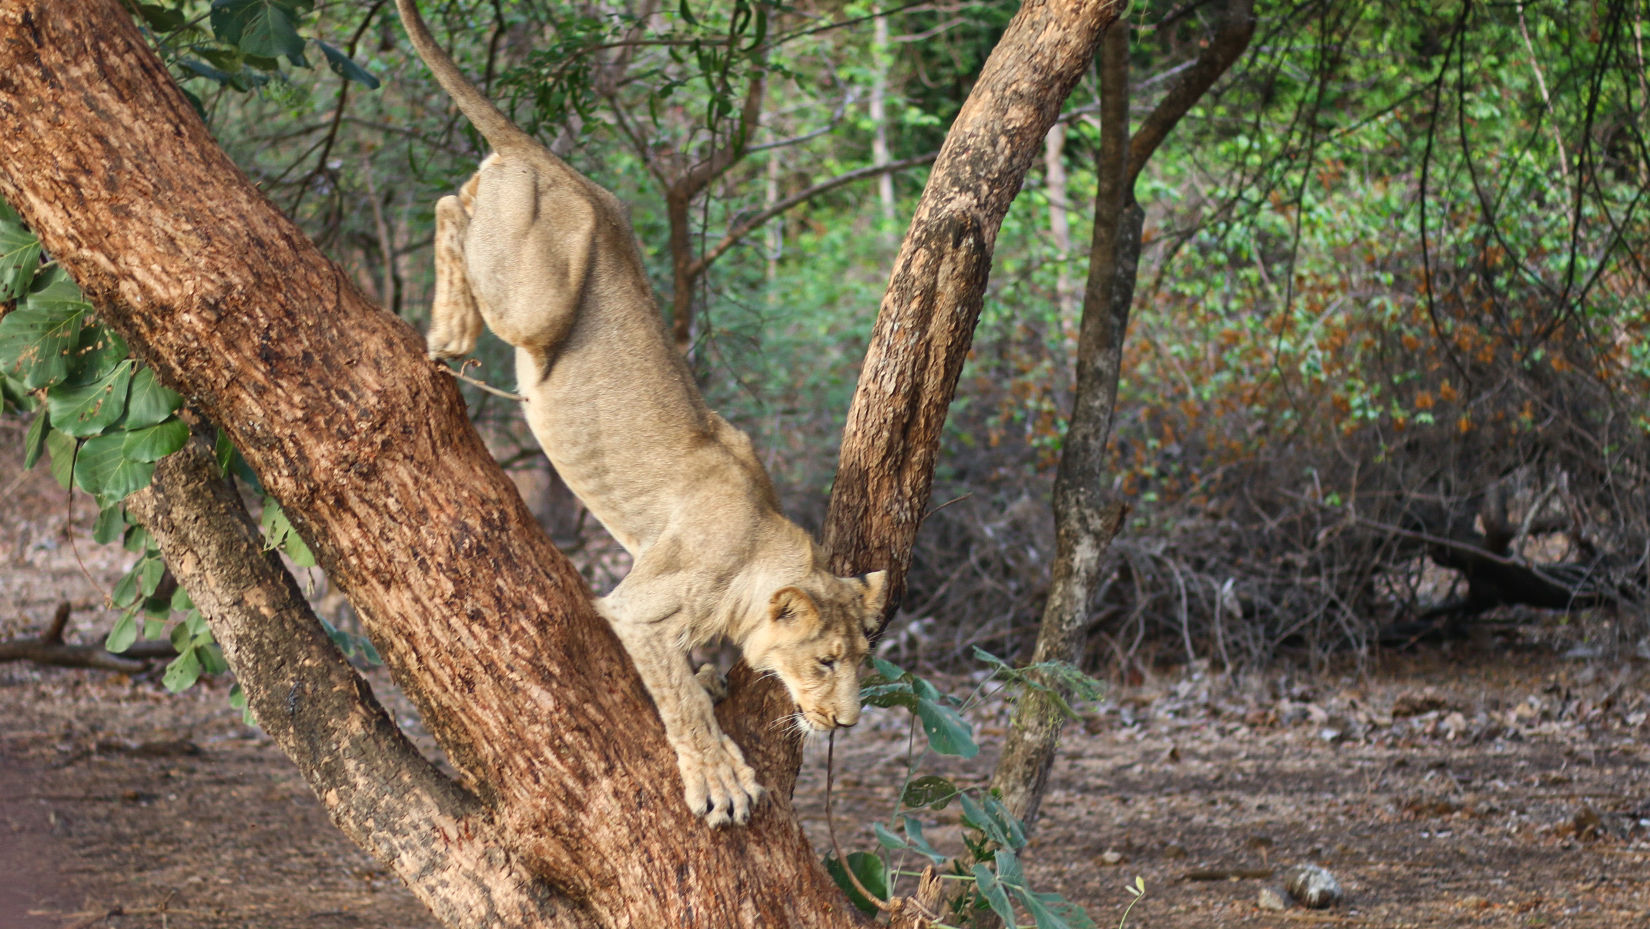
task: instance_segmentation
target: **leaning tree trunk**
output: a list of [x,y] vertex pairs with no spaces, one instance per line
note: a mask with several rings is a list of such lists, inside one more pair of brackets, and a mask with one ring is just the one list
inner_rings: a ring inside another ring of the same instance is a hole
[[1100,35],[1122,8],[1111,0],[1025,3],[992,53],[945,140],[896,263],[849,412],[825,529],[825,543],[838,570],[889,569],[892,611],[903,591],[912,543],[925,514],[941,430],[982,306],[984,289],[1000,224],[1070,91],[1088,67]]
[[[746,829],[708,830],[685,809],[671,753],[651,705],[611,631],[593,612],[582,579],[548,542],[469,424],[452,381],[424,359],[422,339],[401,321],[371,305],[225,157],[116,0],[19,0],[0,10],[0,189],[128,343],[232,438],[360,613],[367,631],[458,773],[446,781],[389,733],[361,730],[344,739],[318,725],[338,714],[371,731],[381,722],[357,682],[314,660],[286,661],[275,648],[280,598],[266,587],[226,588],[219,599],[250,611],[254,628],[227,649],[250,681],[276,668],[256,702],[262,715],[285,714],[296,736],[283,742],[331,813],[453,925],[844,926],[863,923],[824,874],[788,804],[799,747],[768,724],[788,709],[775,685],[740,687],[720,715],[774,795]],[[965,156],[935,170],[931,188],[949,192],[952,209],[928,210],[914,231],[916,263],[939,261],[923,305],[977,307],[995,220],[958,202],[1006,201],[1072,79],[1070,34],[1098,30],[1105,4],[1080,0],[1032,0],[1011,25],[964,113]],[[870,523],[834,533],[852,559],[870,551],[903,560],[909,538],[863,538],[885,528]],[[947,382],[903,382],[884,369],[875,390],[948,402],[955,369]],[[176,495],[162,484],[151,519],[183,539]],[[1063,61],[1070,80],[1013,79]]]
[[[1130,136],[1127,24],[1119,20],[1107,33],[1100,54],[1102,124],[1090,261],[1078,345],[1073,409],[1055,482],[1056,558],[1032,662],[1075,662],[1104,554],[1126,515],[1124,505],[1104,492],[1106,473],[1105,449],[1111,431],[1124,342],[1142,245],[1143,211],[1133,195],[1134,183],[1146,161],[1174,125],[1244,51],[1254,27],[1251,0],[1233,0],[1224,10],[1218,31],[1134,135]],[[1066,718],[1052,695],[1028,689],[1019,696],[1008,736],[990,785],[1001,794],[1006,807],[1031,828],[1035,823]]]

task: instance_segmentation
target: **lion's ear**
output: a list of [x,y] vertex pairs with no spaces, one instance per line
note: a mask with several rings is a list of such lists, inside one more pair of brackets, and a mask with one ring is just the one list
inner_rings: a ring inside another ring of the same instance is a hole
[[778,590],[771,596],[768,608],[770,620],[781,623],[796,623],[811,620],[817,622],[819,614],[818,609],[812,598],[804,591],[794,586],[788,586]]
[[887,571],[880,570],[860,576],[858,579],[864,588],[862,596],[864,608],[862,615],[862,625],[868,635],[875,632],[880,626],[888,592],[887,585]]

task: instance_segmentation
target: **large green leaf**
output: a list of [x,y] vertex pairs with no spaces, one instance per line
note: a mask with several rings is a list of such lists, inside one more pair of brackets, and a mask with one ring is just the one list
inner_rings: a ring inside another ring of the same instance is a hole
[[979,890],[992,909],[1002,920],[1005,926],[1015,926],[1014,912],[1005,891],[991,870],[982,863],[977,863],[971,868]]
[[1023,887],[1014,888],[1016,896],[1032,916],[1037,929],[1097,929],[1096,924],[1081,908],[1055,893],[1035,893]]
[[74,466],[75,485],[107,502],[117,501],[148,485],[154,469],[154,463],[132,461],[123,455],[125,435],[122,431],[90,438],[83,443]]
[[121,366],[131,367],[129,350],[122,336],[88,316],[76,347],[71,354],[69,375],[65,383],[72,385],[85,385],[104,378]]
[[78,440],[56,429],[50,429],[44,441],[50,458],[50,472],[60,485],[66,489],[71,486],[73,469],[77,453]]
[[173,419],[153,426],[125,432],[123,455],[132,461],[145,462],[155,462],[176,451],[187,443],[190,432],[188,425],[180,420]]
[[72,281],[58,269],[54,268],[36,280],[34,288],[18,308],[0,320],[0,370],[15,377],[31,390],[60,383],[68,377],[76,348],[90,308]]
[[316,44],[321,50],[333,72],[347,79],[361,84],[371,89],[378,89],[380,85],[379,80],[342,52],[330,45],[317,39]]
[[24,447],[25,455],[23,465],[25,469],[32,468],[45,448],[50,421],[48,410],[42,409],[38,410],[25,437]]
[[314,6],[312,0],[213,0],[210,16],[212,27],[218,37],[237,46],[247,54],[271,58],[286,57],[296,60],[302,59],[305,42],[297,33],[298,20]]
[[101,433],[125,412],[128,393],[132,377],[132,363],[128,361],[117,366],[100,379],[81,385],[62,384],[51,388],[47,394],[48,408],[54,428],[73,436],[85,438]]
[[130,395],[127,404],[126,419],[123,424],[128,429],[139,429],[160,424],[170,418],[181,405],[181,397],[174,391],[160,383],[151,367],[145,366],[137,370],[132,379]]
[[[865,852],[854,852],[847,855],[847,867],[867,890],[881,900],[888,898],[886,866],[880,856]],[[828,855],[825,860],[827,871],[856,907],[868,915],[874,915],[877,911],[876,905],[862,894],[849,878],[842,862],[833,855]]]
[[0,301],[14,300],[26,293],[38,267],[41,250],[39,240],[28,230],[18,225],[0,221]]
[[135,617],[132,613],[126,613],[119,618],[107,637],[105,645],[106,650],[113,653],[123,653],[137,640],[137,625]]
[[972,728],[955,710],[936,701],[927,699],[918,699],[916,710],[929,741],[930,747],[940,754],[972,759],[980,749],[972,737]]
[[189,648],[174,659],[169,665],[162,679],[163,685],[169,690],[176,693],[187,689],[197,681],[203,669],[196,648]]
[[942,809],[960,795],[958,789],[950,780],[938,775],[927,775],[913,779],[907,784],[901,798],[903,805],[913,808],[928,807],[935,810]]

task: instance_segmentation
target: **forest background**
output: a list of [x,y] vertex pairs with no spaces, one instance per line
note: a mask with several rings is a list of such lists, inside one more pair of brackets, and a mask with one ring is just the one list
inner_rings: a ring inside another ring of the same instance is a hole
[[[1587,608],[1588,634],[1611,643],[1640,639],[1646,550],[1647,222],[1645,15],[1633,4],[1312,4],[1259,5],[1250,48],[1174,130],[1135,185],[1145,216],[1136,298],[1124,352],[1106,483],[1131,511],[1094,592],[1083,663],[1116,670],[1162,658],[1244,666],[1288,649],[1313,661],[1366,646],[1413,619],[1473,614],[1521,597],[1473,573],[1476,555],[1534,566],[1560,589],[1536,605]],[[1015,6],[997,3],[779,6],[739,1],[676,7],[457,2],[431,5],[430,17],[461,63],[528,128],[628,203],[663,304],[713,406],[753,436],[792,513],[818,527],[856,371],[904,224],[936,148]],[[1046,500],[1067,423],[1099,146],[1098,79],[1080,85],[1002,228],[976,341],[948,419],[933,495],[894,636],[929,663],[954,665],[978,646],[1012,657],[1028,648],[1046,592],[1053,533]],[[337,77],[229,48],[200,22],[153,21],[157,43],[239,164],[380,302],[416,323],[429,303],[431,203],[466,178],[485,149],[403,45],[396,20],[383,4],[321,4],[300,19]],[[536,512],[601,589],[624,569],[555,485],[511,404],[473,390],[470,405],[507,468],[538,473]],[[1211,40],[1225,7],[1140,3],[1126,12],[1134,113],[1144,114]],[[509,386],[507,350],[490,341],[476,375]],[[270,52],[305,44],[276,13],[305,4],[272,5]]]

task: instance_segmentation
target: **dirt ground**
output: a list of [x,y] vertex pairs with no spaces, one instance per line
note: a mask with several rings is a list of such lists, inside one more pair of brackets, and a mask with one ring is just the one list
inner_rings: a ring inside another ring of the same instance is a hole
[[[1027,858],[1031,886],[1080,901],[1101,927],[1117,926],[1137,874],[1148,888],[1127,924],[1144,929],[1223,926],[1622,927],[1650,925],[1650,707],[1644,662],[1630,655],[1600,656],[1577,630],[1548,623],[1411,654],[1382,656],[1363,670],[1310,675],[1282,671],[1236,683],[1191,667],[1112,693],[1071,730]],[[286,758],[227,704],[228,681],[209,681],[180,697],[166,694],[155,673],[132,675],[0,663],[0,929],[216,929],[435,926],[407,891],[334,828]],[[72,508],[44,471],[18,473],[15,426],[0,424],[0,637],[37,633],[60,601],[76,608],[69,639],[93,642],[113,620],[98,604],[133,555],[90,542],[91,506],[82,498]],[[846,847],[873,848],[868,822],[888,815],[907,762],[905,720],[876,709],[837,746],[836,831]],[[1347,896],[1328,910],[1263,910],[1259,895],[1278,877],[1255,876],[1304,862],[1318,862],[1338,878]],[[964,765],[923,762],[919,771],[983,781],[1004,728],[1001,709],[986,708],[975,716],[985,753]],[[822,803],[824,746],[812,746],[796,798],[819,848],[827,847]],[[961,850],[954,808],[932,815],[929,836],[946,852]],[[419,731],[403,700],[386,699],[407,727]]]

